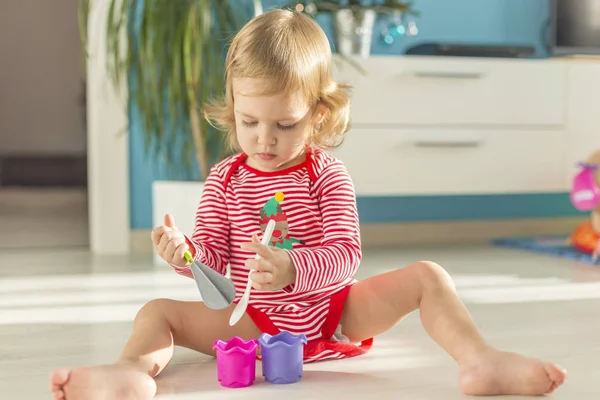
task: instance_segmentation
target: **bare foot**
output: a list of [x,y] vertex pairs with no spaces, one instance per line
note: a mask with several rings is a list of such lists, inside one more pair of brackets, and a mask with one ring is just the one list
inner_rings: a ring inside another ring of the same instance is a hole
[[131,366],[125,365],[108,365],[88,368],[60,369],[53,372],[50,376],[50,388],[55,400],[145,400],[153,398],[156,392],[156,385],[153,379],[149,376]]
[[566,371],[554,364],[528,358],[517,354],[504,352],[493,349],[483,351],[473,362],[460,366],[460,376],[459,383],[463,392],[468,395],[484,396],[489,395],[525,395],[536,396],[550,393],[563,383],[566,377]]

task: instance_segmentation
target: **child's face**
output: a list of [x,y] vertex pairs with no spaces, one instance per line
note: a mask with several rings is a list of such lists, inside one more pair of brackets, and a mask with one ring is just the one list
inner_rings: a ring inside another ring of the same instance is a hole
[[243,152],[248,156],[247,163],[252,167],[262,171],[269,172],[280,170],[302,162],[304,155],[304,149],[312,123],[312,111],[306,103],[301,93],[281,94],[270,96],[258,96],[254,93],[260,93],[265,81],[261,79],[237,78],[233,80],[234,106],[237,140]]

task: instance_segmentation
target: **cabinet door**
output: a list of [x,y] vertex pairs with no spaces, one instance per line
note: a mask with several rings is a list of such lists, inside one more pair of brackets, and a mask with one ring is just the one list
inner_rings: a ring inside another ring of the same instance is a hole
[[356,128],[348,132],[344,145],[330,153],[343,161],[351,174],[359,195],[417,195],[546,192],[566,190],[564,162],[564,130],[506,131],[501,130],[435,129],[366,129]]
[[568,85],[569,89],[568,96],[568,139],[566,149],[566,169],[568,173],[568,185],[577,172],[576,163],[584,160],[596,151],[600,151],[600,63],[588,61],[571,61],[568,66]]
[[356,60],[368,73],[362,76],[355,68],[343,63],[337,65],[337,78],[353,85],[352,116],[355,125],[368,127],[397,125],[410,126],[490,126],[537,127],[562,125],[565,121],[565,63],[545,60],[512,60],[434,57],[391,57],[387,56]]

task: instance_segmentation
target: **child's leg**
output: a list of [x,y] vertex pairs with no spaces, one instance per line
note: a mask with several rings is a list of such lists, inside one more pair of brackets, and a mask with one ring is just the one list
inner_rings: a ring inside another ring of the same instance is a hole
[[511,394],[536,395],[552,391],[565,380],[565,372],[553,364],[527,358],[516,354],[501,352],[488,345],[477,329],[466,308],[459,298],[449,275],[439,265],[429,262],[418,262],[401,269],[388,272],[357,283],[349,292],[341,322],[343,334],[355,342],[375,336],[389,330],[408,314],[419,308],[422,323],[428,334],[458,362],[460,369],[460,386],[466,394],[479,395]]
[[85,368],[61,369],[51,373],[51,389],[56,400],[77,400],[81,399],[92,400],[140,400],[153,398],[157,389],[153,378],[164,369],[171,359],[175,345],[189,348],[207,354],[213,355],[212,345],[216,339],[226,340],[236,335],[247,340],[259,337],[260,331],[246,314],[233,328],[228,323],[232,308],[224,310],[211,310],[200,302],[183,302],[164,299],[148,302],[139,312],[134,321],[132,334],[119,360],[116,364]]

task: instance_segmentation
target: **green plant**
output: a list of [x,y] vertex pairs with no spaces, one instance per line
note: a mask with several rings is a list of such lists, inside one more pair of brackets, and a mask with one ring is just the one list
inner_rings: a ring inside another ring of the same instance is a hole
[[[224,137],[203,118],[201,108],[204,103],[221,94],[224,88],[224,62],[226,42],[253,14],[245,7],[231,0],[108,0],[108,17],[105,34],[107,46],[108,70],[113,84],[118,88],[125,84],[140,117],[146,152],[156,159],[164,162],[169,172],[184,172],[189,176],[193,159],[197,162],[201,180],[205,179],[211,166],[228,154]],[[93,0],[80,0],[79,14],[82,42],[87,47],[87,21]],[[261,13],[260,0],[253,0],[254,13]]]

